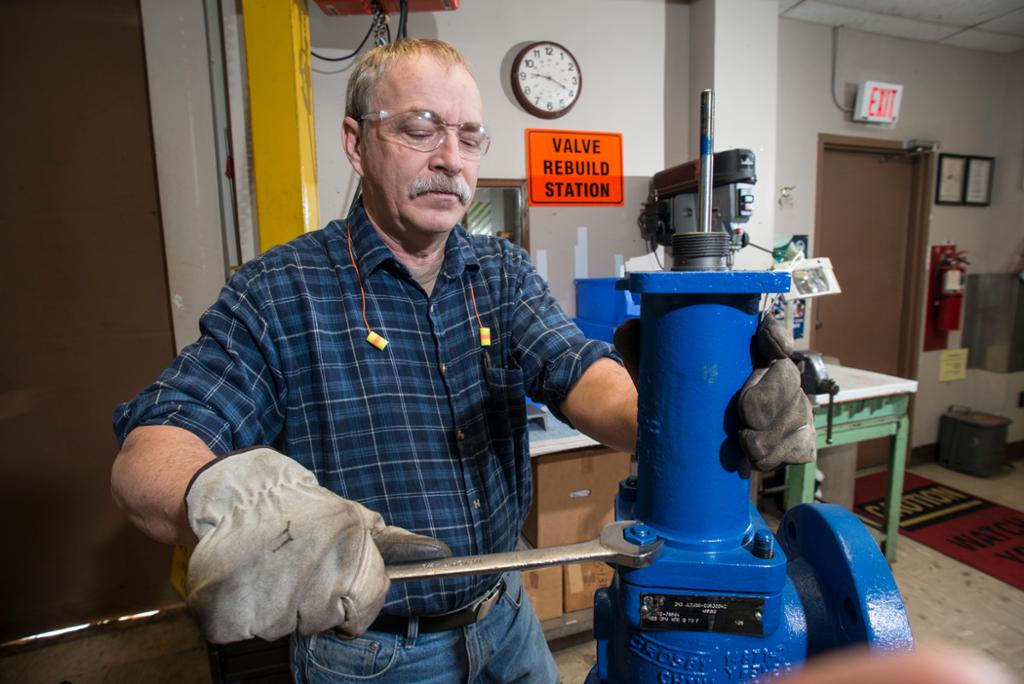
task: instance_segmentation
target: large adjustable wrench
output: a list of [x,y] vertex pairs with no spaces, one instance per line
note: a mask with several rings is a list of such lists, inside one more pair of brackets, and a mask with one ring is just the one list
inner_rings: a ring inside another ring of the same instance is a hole
[[654,561],[660,554],[663,542],[655,538],[651,543],[637,544],[626,539],[625,534],[629,528],[641,524],[636,521],[621,521],[607,525],[597,539],[576,544],[474,556],[455,557],[423,562],[388,565],[386,569],[389,580],[396,581],[430,579],[481,574],[493,574],[515,570],[522,571],[542,567],[590,561],[601,561],[633,568],[644,567]]

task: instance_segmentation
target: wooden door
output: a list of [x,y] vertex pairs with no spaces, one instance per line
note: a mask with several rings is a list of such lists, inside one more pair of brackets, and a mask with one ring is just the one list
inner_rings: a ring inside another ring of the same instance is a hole
[[171,550],[146,539],[115,506],[109,492],[110,467],[117,449],[111,426],[112,408],[152,381],[174,354],[149,113],[138,0],[24,0],[0,3],[0,85],[5,103],[0,109],[3,153],[0,157],[0,226],[4,247],[0,281],[3,332],[0,336],[0,439],[4,456],[0,469],[0,516],[5,530],[0,577],[0,642],[113,615],[135,612],[177,601],[167,582]]
[[[901,375],[901,357],[906,336],[913,334],[909,307],[913,306],[907,269],[911,229],[914,158],[897,151],[883,152],[825,145],[819,161],[818,213],[814,254],[831,258],[842,291],[841,295],[818,298],[814,303],[811,348],[826,355],[837,357],[843,365],[894,375]],[[887,462],[889,437],[862,443],[858,448],[858,467],[862,468]]]

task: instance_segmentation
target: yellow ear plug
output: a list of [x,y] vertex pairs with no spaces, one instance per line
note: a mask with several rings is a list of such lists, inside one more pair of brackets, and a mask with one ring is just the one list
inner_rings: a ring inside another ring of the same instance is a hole
[[370,331],[366,339],[370,344],[380,350],[384,350],[389,343],[388,340],[375,332]]
[[489,327],[480,327],[480,345],[486,347],[491,346],[491,331]]

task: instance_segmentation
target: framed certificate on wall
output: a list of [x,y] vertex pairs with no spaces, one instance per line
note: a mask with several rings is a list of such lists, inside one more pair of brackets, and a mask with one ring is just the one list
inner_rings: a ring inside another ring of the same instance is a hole
[[964,194],[967,159],[965,155],[949,154],[939,154],[936,194],[935,204],[952,205],[960,205],[964,203]]
[[994,166],[994,158],[972,156],[967,158],[964,198],[965,205],[984,206],[990,205]]

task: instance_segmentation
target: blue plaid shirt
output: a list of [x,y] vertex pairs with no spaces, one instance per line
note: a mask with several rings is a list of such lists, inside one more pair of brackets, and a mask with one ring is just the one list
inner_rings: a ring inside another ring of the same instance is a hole
[[[243,266],[200,320],[201,338],[183,351],[152,385],[114,411],[115,431],[120,442],[139,425],[174,425],[195,433],[218,455],[259,444],[272,445],[314,472],[322,486],[380,513],[387,523],[445,540],[457,556],[513,550],[532,498],[524,394],[546,404],[560,419],[559,405],[589,365],[612,352],[606,343],[586,339],[561,309],[521,248],[491,237],[470,236],[458,225],[447,238],[444,263],[430,297],[378,237],[360,204],[347,219],[274,248]],[[477,599],[497,580],[491,576],[393,584],[384,612],[394,614],[435,614],[457,609]],[[351,244],[366,295],[366,316],[372,328],[391,342],[382,352],[367,342],[359,284],[347,241],[347,225],[351,227]],[[482,323],[491,329],[492,346],[482,347],[473,298]]]

